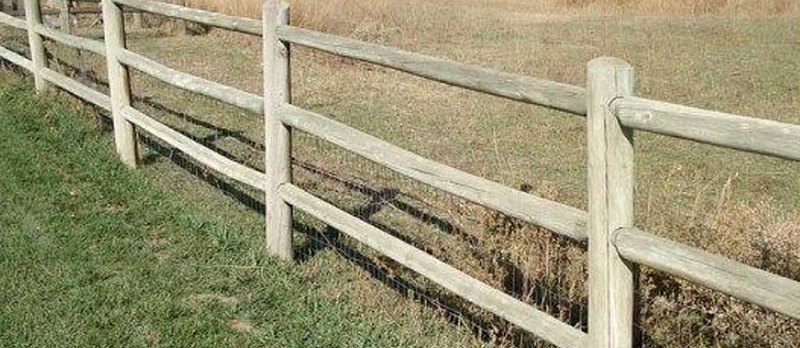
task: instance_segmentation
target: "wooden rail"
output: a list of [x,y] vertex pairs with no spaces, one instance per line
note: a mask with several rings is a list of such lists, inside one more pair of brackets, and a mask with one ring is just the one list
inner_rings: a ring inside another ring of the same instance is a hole
[[262,24],[259,20],[231,16],[218,13],[161,2],[142,0],[114,0],[114,2],[128,7],[162,15],[173,18],[181,19],[235,31],[259,36],[262,35]]
[[733,149],[779,157],[800,162],[800,125],[791,124],[700,109],[686,106],[631,97],[617,99],[612,106],[621,123],[629,127]]
[[632,228],[625,228],[614,232],[613,243],[619,252],[625,259],[663,271],[722,292],[740,299],[778,312],[792,318],[800,320],[800,283],[777,275],[694,248]]
[[0,12],[0,23],[22,30],[27,30],[27,26],[25,20],[19,19],[12,16],[8,14]]
[[31,61],[27,58],[23,56],[4,47],[0,46],[0,57],[7,60],[12,63],[24,69],[33,72],[33,65]]
[[514,298],[475,279],[426,253],[347,213],[291,184],[280,187],[281,196],[292,205],[318,218],[327,224],[343,232],[410,269],[424,276],[460,296],[500,316],[555,345],[562,347],[583,347],[586,334]]
[[280,26],[277,31],[279,38],[288,42],[387,67],[443,83],[513,100],[560,110],[582,116],[586,114],[586,96],[585,89],[578,87],[550,81],[537,79],[454,62],[444,59],[404,51],[350,39],[289,26]]
[[54,84],[64,90],[82,99],[107,111],[111,111],[111,102],[109,96],[108,96],[80,83],[57,72],[48,68],[44,68],[41,73],[44,79],[49,82]]
[[420,156],[338,122],[325,117],[287,104],[279,110],[281,120],[291,127],[302,130],[423,183],[460,197],[545,228],[558,234],[580,241],[586,240],[586,213],[578,209],[531,195],[467,173]]
[[[633,130],[642,130],[734,149],[800,161],[800,126],[633,97],[633,71],[627,63],[610,57],[593,60],[587,68],[587,88],[500,72],[290,26],[288,5],[275,0],[267,0],[263,22],[147,0],[103,0],[105,43],[44,27],[38,0],[26,0],[26,21],[0,13],[0,24],[28,31],[31,60],[0,45],[0,57],[32,72],[39,92],[52,84],[113,114],[116,147],[122,161],[135,167],[137,156],[135,129],[145,131],[222,175],[266,193],[267,244],[272,254],[292,260],[292,207],[303,210],[475,304],[560,347],[630,347],[633,343],[632,324],[636,263],[661,270],[800,320],[800,283],[634,229],[633,224]],[[420,156],[324,116],[291,105],[290,70],[291,43],[391,68],[432,80],[520,102],[537,105],[587,117],[589,212],[584,211],[516,190]],[[291,129],[302,130],[427,185],[547,229],[574,240],[588,242],[589,333],[584,333],[483,283],[291,184]],[[264,43],[264,97],[258,96],[170,68],[126,49],[121,6],[261,36]],[[223,156],[131,107],[129,66],[175,87],[179,87],[265,116],[265,174]],[[110,97],[51,69],[44,58],[43,38],[107,57]]]
[[122,109],[122,113],[125,118],[137,126],[172,146],[206,166],[224,175],[254,188],[263,190],[265,179],[264,174],[232,160],[210,149],[182,134],[166,126],[129,106]]
[[123,64],[134,68],[149,75],[173,86],[189,91],[219,100],[230,105],[236,106],[257,114],[263,114],[263,102],[262,98],[256,95],[245,92],[238,89],[169,68],[150,59],[130,51],[124,49],[117,52],[116,58]]
[[65,33],[58,30],[48,28],[43,25],[37,25],[33,28],[38,34],[62,44],[79,49],[105,56],[106,52],[105,46],[103,42]]

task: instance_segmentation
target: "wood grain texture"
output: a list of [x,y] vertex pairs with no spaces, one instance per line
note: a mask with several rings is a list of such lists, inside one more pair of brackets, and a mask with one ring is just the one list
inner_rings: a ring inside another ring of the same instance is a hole
[[236,106],[254,113],[259,114],[263,114],[263,101],[261,97],[235,88],[179,71],[165,66],[155,61],[130,51],[124,49],[117,52],[116,56],[121,63],[131,67],[160,80],[176,87],[199,94],[216,99],[230,105]]
[[0,46],[0,57],[7,60],[12,63],[25,69],[29,71],[33,71],[33,64],[30,60],[23,56],[17,53],[7,49],[4,47]]
[[0,23],[22,30],[27,30],[27,24],[25,20],[19,19],[12,16],[8,14],[0,12]]
[[47,65],[47,60],[43,43],[43,39],[41,35],[37,34],[34,29],[37,26],[42,24],[41,10],[39,0],[25,0],[24,4],[26,17],[26,28],[28,35],[29,47],[31,55],[32,66],[31,70],[34,76],[35,87],[37,91],[42,92],[47,89],[47,84],[42,77],[41,72]]
[[61,27],[60,29],[66,33],[72,33],[72,26],[70,12],[70,0],[59,0],[59,4]]
[[292,43],[376,64],[444,83],[517,101],[551,108],[582,116],[586,115],[585,90],[580,87],[467,65],[440,58],[432,57],[350,39],[289,26],[278,27],[278,38]]
[[633,226],[633,140],[632,131],[621,126],[610,108],[611,102],[618,97],[631,95],[633,87],[633,70],[627,63],[616,58],[602,57],[590,61],[587,68],[588,110],[587,124],[589,219],[588,235],[589,293],[589,347],[600,347],[629,348],[633,346],[634,277],[635,269],[627,265],[619,256],[611,241],[612,232],[621,227]]
[[578,241],[586,240],[586,215],[584,211],[513,189],[492,181],[475,176],[420,156],[348,126],[320,115],[287,104],[280,111],[281,119],[290,126],[305,131],[368,159],[423,183],[519,219],[523,220]]
[[106,56],[106,50],[104,42],[65,33],[58,30],[48,28],[43,25],[38,25],[33,28],[37,33],[43,36],[65,45],[98,54],[98,55]]
[[102,93],[80,83],[51,69],[45,68],[42,72],[43,77],[46,81],[50,82],[64,90],[88,102],[108,111],[112,111],[111,102],[110,97]]
[[120,4],[133,8],[174,18],[186,20],[226,29],[258,36],[262,35],[262,23],[258,20],[231,16],[218,13],[161,2],[145,0],[114,0],[114,2]]
[[800,162],[800,125],[710,111],[686,106],[638,98],[622,98],[614,102],[613,107],[621,122],[626,126],[661,134],[744,151],[779,157]]
[[786,278],[694,248],[635,229],[629,228],[616,231],[613,240],[614,244],[619,252],[624,258],[714,289],[743,300],[783,314],[791,318],[800,320],[800,282]]
[[106,46],[106,53],[110,96],[112,107],[112,116],[116,149],[122,162],[128,167],[135,168],[139,159],[134,126],[122,116],[122,109],[131,105],[130,78],[128,68],[120,63],[118,59],[118,53],[123,51],[126,45],[124,27],[124,21],[122,9],[110,0],[103,0],[104,41]]
[[204,165],[228,177],[245,184],[255,189],[264,190],[265,177],[263,173],[236,162],[196,142],[184,135],[164,125],[129,106],[122,108],[122,114],[126,119],[150,134],[174,147]]
[[568,348],[582,348],[586,334],[520,301],[515,298],[489,286],[428,254],[347,213],[291,184],[287,184],[280,187],[280,194],[287,202],[385,255],[404,266],[418,273],[460,296],[559,347]]
[[289,22],[289,5],[281,0],[267,0],[263,9],[264,97],[266,187],[265,194],[266,240],[269,251],[285,260],[293,260],[292,235],[292,209],[277,192],[280,186],[292,182],[291,157],[291,130],[281,120],[278,108],[291,102],[290,57],[289,45],[279,40],[276,33],[276,28]]

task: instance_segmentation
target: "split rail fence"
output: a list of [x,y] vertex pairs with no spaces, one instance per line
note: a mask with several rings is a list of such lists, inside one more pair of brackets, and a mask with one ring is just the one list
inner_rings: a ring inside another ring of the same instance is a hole
[[[104,43],[50,29],[42,24],[39,0],[25,0],[26,21],[0,13],[0,23],[28,32],[31,59],[0,46],[0,57],[32,72],[38,92],[54,85],[112,113],[116,149],[123,163],[131,167],[137,166],[136,128],[151,134],[201,163],[233,179],[266,193],[266,245],[270,252],[286,260],[292,260],[292,208],[306,212],[460,296],[559,347],[630,347],[635,343],[633,328],[636,264],[649,266],[796,319],[800,321],[800,282],[786,278],[656,236],[633,227],[633,135],[635,129],[800,162],[800,126],[694,108],[634,97],[633,69],[620,59],[600,57],[588,63],[588,88],[584,88],[481,68],[290,26],[288,4],[270,0],[264,5],[263,22],[146,0],[103,0]],[[588,212],[498,184],[425,158],[319,114],[291,105],[290,45],[298,45],[391,68],[436,81],[516,101],[559,110],[588,119]],[[292,184],[291,157],[292,129],[299,129],[425,184],[546,229],[562,236],[588,244],[589,310],[588,334],[472,277]],[[256,95],[169,68],[126,49],[123,7],[130,8],[263,37],[264,96]],[[181,89],[204,95],[264,116],[266,169],[263,173],[229,159],[132,108],[129,75],[131,67]],[[44,38],[107,57],[110,96],[98,92],[47,67],[43,42]]]

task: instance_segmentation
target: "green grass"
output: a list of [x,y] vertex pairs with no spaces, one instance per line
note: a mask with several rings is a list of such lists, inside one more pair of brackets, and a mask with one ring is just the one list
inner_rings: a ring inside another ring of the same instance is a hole
[[[452,3],[408,2],[375,17],[341,24],[327,16],[322,24],[326,31],[454,60],[577,85],[584,85],[587,61],[605,55],[623,58],[636,68],[636,96],[798,124],[800,65],[800,22],[795,14],[772,18],[716,16],[671,17],[593,16],[562,17],[511,11],[491,2],[452,10]],[[586,205],[585,119],[450,87],[396,72],[295,47],[293,53],[293,100],[298,105],[326,115],[422,155],[513,187],[529,184],[548,198],[584,209]],[[646,133],[636,133],[636,225],[651,232],[798,280],[800,240],[800,164]],[[551,254],[554,243],[535,248],[543,240],[525,230],[497,233],[487,211],[396,175],[323,142],[297,135],[294,155],[344,179],[376,189],[395,189],[407,195],[398,198],[457,227],[462,233],[443,233],[426,216],[409,214],[387,204],[368,220],[387,226],[422,249],[493,285],[505,287],[495,256],[509,254],[512,262],[540,283],[555,278],[565,294],[576,301],[585,301],[583,250],[568,254]],[[660,273],[657,287],[647,288],[647,327],[656,342],[667,347],[733,345],[732,337],[742,336],[739,345],[793,347],[800,336],[800,325],[729,301],[726,297],[690,286],[676,281]],[[204,139],[254,168],[263,169],[263,118],[176,89],[134,72],[133,94],[186,114],[162,112],[137,100],[133,105],[169,126]],[[260,40],[214,30],[207,36],[177,37],[156,29],[136,32],[129,36],[129,48],[174,68],[258,94],[261,90]],[[370,312],[390,322],[398,321],[422,334],[433,320],[379,282],[328,250],[301,264],[298,275],[324,297],[355,303],[361,312]],[[223,227],[232,222],[249,232],[244,239],[258,251],[262,231],[261,218],[159,156],[154,162],[137,171],[143,180],[204,215],[214,217]],[[297,184],[351,212],[368,206],[371,196],[300,172]],[[374,254],[366,254],[386,272],[405,280],[417,279]],[[73,50],[48,43],[53,53],[74,65],[81,64]],[[105,59],[87,54],[84,60],[102,80],[105,75]],[[27,37],[2,32],[0,40],[24,47]],[[423,288],[449,299],[440,288],[424,283]],[[716,302],[713,316],[703,307]],[[561,272],[564,257],[573,265]],[[88,33],[99,38],[98,27]],[[775,263],[771,254],[781,254]]]
[[359,306],[323,295],[306,277],[311,266],[283,263],[264,255],[260,226],[221,218],[202,209],[203,202],[194,202],[152,184],[153,171],[131,171],[120,164],[107,137],[70,106],[53,98],[36,97],[29,85],[18,81],[0,85],[0,230],[0,347],[222,347],[326,347],[451,346],[464,339],[452,329],[442,331],[442,323],[432,323],[423,329],[411,327],[409,320],[370,314]]

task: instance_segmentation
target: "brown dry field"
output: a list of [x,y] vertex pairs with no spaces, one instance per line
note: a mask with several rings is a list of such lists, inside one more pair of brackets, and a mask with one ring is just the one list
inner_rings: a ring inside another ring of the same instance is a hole
[[[637,96],[800,124],[800,28],[796,0],[760,1],[585,1],[575,0],[534,2],[509,0],[375,1],[338,0],[322,3],[300,0],[293,2],[293,24],[480,66],[584,86],[586,62],[598,56],[617,56],[635,67]],[[474,174],[586,209],[585,119],[454,88],[381,68],[300,48],[293,51],[293,91],[296,104],[331,117],[410,150]],[[538,305],[579,327],[585,319],[585,254],[583,248],[406,179],[306,135],[296,135],[296,178],[300,185],[475,276]],[[648,231],[789,277],[800,280],[800,164],[639,132],[636,147],[636,224]],[[800,339],[800,324],[666,275],[644,269],[640,291],[644,298],[640,324],[649,347],[796,347]],[[372,265],[367,271],[327,250],[302,261],[308,277],[330,296],[353,302],[378,315],[413,323],[423,329],[432,314],[446,313],[442,306],[418,306],[387,285],[409,282],[464,313],[463,321],[479,323],[489,340],[501,345],[529,342],[502,323],[449,297],[446,293],[340,236],[336,240]],[[261,93],[260,40],[214,29],[204,35],[175,36],[168,22],[149,16],[150,30],[134,29],[128,38],[131,49],[178,69],[256,93]],[[132,84],[139,108],[254,167],[263,169],[263,129],[258,117],[166,86],[135,72]],[[190,179],[167,160],[157,156],[145,170],[152,171],[152,180],[172,189],[212,213],[252,222],[253,233],[259,233],[259,217],[220,194],[216,188]],[[257,1],[228,2],[192,0],[192,5],[257,18]],[[100,80],[105,80],[102,59],[51,46],[56,56],[74,66],[91,66]],[[5,34],[0,39],[23,46],[23,37]],[[298,220],[321,229],[313,219],[301,215]],[[480,345],[480,340],[466,339],[466,345]],[[85,30],[85,35],[97,37],[97,30]]]

